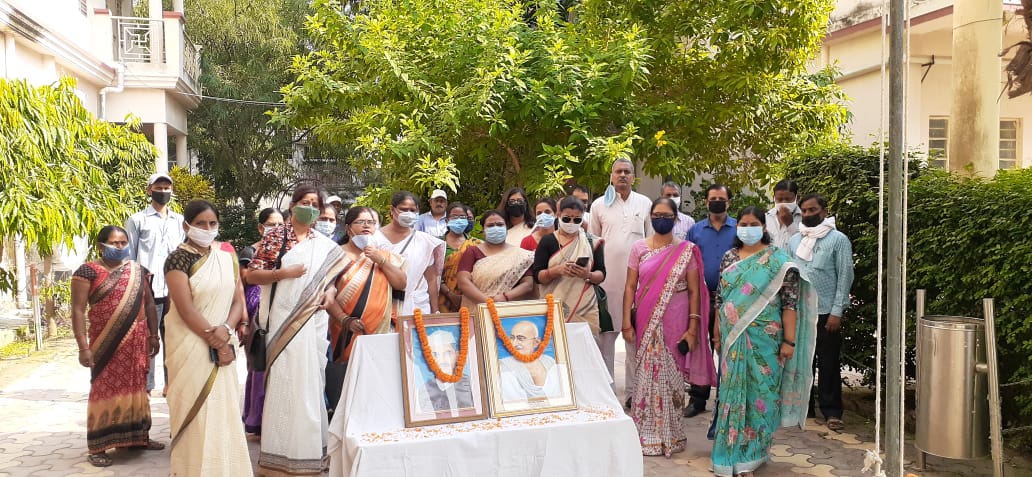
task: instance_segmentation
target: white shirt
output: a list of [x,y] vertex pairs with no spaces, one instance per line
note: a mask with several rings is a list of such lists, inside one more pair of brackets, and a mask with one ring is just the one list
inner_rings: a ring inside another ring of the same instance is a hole
[[604,197],[599,197],[592,204],[592,218],[588,228],[591,233],[605,240],[604,254],[607,271],[605,280],[601,284],[608,296],[608,307],[616,324],[622,323],[623,297],[630,251],[634,242],[652,234],[650,211],[652,202],[648,197],[632,191],[624,201],[619,194],[611,206],[604,205]]
[[773,208],[767,211],[766,216],[766,229],[771,239],[771,245],[787,250],[788,243],[792,236],[798,233],[802,215],[797,206],[793,214],[793,220],[791,224],[787,226],[782,225],[777,215],[778,208],[782,206],[776,204]]

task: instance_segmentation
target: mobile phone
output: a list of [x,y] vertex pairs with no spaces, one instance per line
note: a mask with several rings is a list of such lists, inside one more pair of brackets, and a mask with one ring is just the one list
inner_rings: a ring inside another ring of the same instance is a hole
[[585,267],[587,266],[589,261],[589,257],[580,257],[575,262],[577,266],[581,267]]
[[218,364],[219,360],[218,354],[218,350],[216,348],[210,347],[209,349],[210,355],[210,359],[213,363]]
[[687,341],[682,339],[682,340],[678,342],[678,351],[683,355],[687,355],[690,349]]

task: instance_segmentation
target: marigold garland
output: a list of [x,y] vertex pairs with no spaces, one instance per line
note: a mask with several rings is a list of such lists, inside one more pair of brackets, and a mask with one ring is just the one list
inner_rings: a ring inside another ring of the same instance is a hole
[[414,309],[414,319],[423,355],[427,364],[438,380],[444,382],[453,383],[460,382],[467,359],[469,348],[468,344],[470,331],[470,327],[469,312],[467,307],[461,307],[460,312],[460,329],[459,352],[456,364],[452,374],[445,373],[438,365],[428,344],[428,338],[423,320],[422,313],[419,308]]
[[546,297],[547,306],[545,331],[543,339],[534,352],[530,354],[524,354],[515,349],[515,347],[509,337],[503,330],[493,298],[488,298],[486,303],[490,313],[497,337],[501,340],[504,346],[510,353],[514,357],[521,362],[532,362],[538,359],[542,356],[551,340],[554,321],[554,296],[549,293]]

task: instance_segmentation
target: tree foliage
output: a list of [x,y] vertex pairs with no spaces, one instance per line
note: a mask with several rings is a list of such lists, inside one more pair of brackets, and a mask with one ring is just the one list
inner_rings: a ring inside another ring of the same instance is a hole
[[131,118],[127,127],[98,120],[84,108],[75,94],[75,81],[65,76],[56,86],[33,87],[25,81],[0,80],[0,236],[19,235],[44,256],[50,255],[59,243],[70,245],[73,236],[92,235],[103,225],[122,223],[125,217],[141,204],[140,184],[145,182],[147,170],[157,152],[145,137],[134,130],[139,124]]
[[[805,63],[817,50],[831,6],[830,0],[712,0],[693,2],[587,0],[561,9],[553,2],[501,2],[486,0],[374,0],[342,4],[332,0],[317,0],[307,25],[316,50],[295,59],[292,70],[297,79],[283,91],[287,105],[276,117],[279,123],[314,129],[319,137],[360,151],[352,160],[362,169],[380,169],[384,180],[368,191],[374,203],[389,190],[410,189],[420,193],[458,181],[462,199],[493,207],[502,188],[517,183],[538,194],[555,194],[571,176],[598,189],[607,184],[609,164],[620,157],[636,159],[650,174],[669,175],[686,182],[696,174],[708,172],[733,185],[766,182],[767,162],[790,150],[836,134],[846,117],[838,92],[827,73],[806,75]],[[457,178],[440,173],[454,164]],[[433,174],[437,183],[415,180]]]
[[180,167],[174,167],[169,174],[173,180],[176,199],[177,203],[184,205],[193,200],[200,199],[212,202],[216,200],[214,188],[210,182],[200,175],[192,174],[188,171]]

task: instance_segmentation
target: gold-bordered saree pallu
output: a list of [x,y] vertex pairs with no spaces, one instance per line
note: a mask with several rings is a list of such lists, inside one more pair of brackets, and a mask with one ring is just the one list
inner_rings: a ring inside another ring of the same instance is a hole
[[[171,448],[170,474],[174,476],[238,476],[251,475],[251,464],[240,414],[240,388],[234,364],[220,369],[211,361],[209,345],[204,339],[189,329],[174,301],[166,318],[166,363],[169,373],[168,397],[170,429],[173,437]],[[228,244],[213,244],[208,255],[201,255],[184,243],[167,258],[169,262],[191,263],[187,272],[194,307],[211,327],[221,326],[229,316],[239,278],[237,259]],[[236,338],[231,335],[230,345],[236,347]]]
[[150,408],[146,388],[146,376],[149,359],[147,352],[147,328],[144,310],[146,271],[136,262],[129,261],[109,273],[103,266],[91,262],[84,265],[93,271],[91,281],[87,273],[76,273],[75,278],[90,280],[91,287],[88,298],[89,339],[95,365],[91,369],[91,386],[87,408],[87,444],[90,454],[114,448],[146,445],[151,424]]
[[326,290],[349,263],[344,251],[333,240],[317,235],[292,247],[282,258],[281,267],[286,268],[296,264],[304,265],[306,272],[301,278],[278,281],[273,302],[269,303],[271,286],[264,286],[260,313],[262,322],[269,322],[269,341],[267,350],[266,399],[263,413],[261,451],[259,459],[259,475],[266,476],[320,474],[323,468],[328,421],[324,396],[328,341],[328,314],[319,308]]
[[[357,259],[348,263],[336,282],[337,293],[335,299],[347,316],[360,318],[364,328],[364,335],[388,333],[396,319],[396,311],[402,305],[392,298],[393,290],[386,275],[379,264],[375,263],[364,254]],[[336,363],[347,363],[354,341],[348,339],[349,332],[345,327],[345,322],[331,319],[329,324],[331,357]],[[404,259],[400,256],[385,250],[378,251],[383,258],[399,268],[404,266]],[[334,407],[335,402],[329,404]]]

